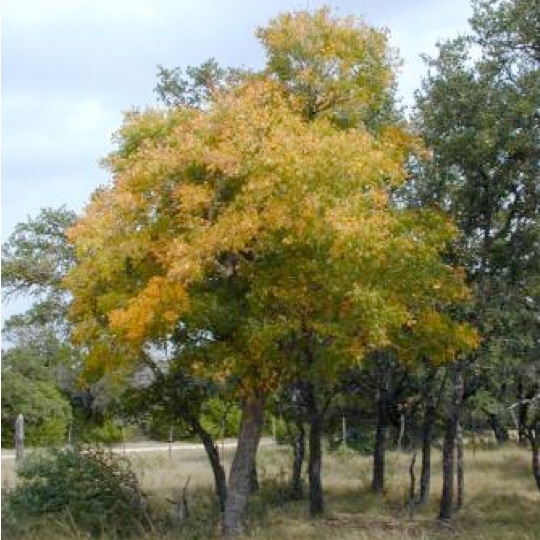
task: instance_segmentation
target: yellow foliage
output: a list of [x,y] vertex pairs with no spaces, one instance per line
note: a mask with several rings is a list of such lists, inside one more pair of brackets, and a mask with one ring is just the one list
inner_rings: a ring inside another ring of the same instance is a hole
[[[258,34],[270,53],[267,72],[219,92],[206,110],[151,111],[128,115],[118,135],[121,148],[106,161],[114,178],[111,186],[98,192],[69,234],[79,262],[65,282],[73,295],[72,316],[76,324],[75,335],[92,348],[102,334],[134,348],[168,338],[183,321],[212,336],[205,345],[214,364],[196,360],[193,367],[221,378],[233,372],[261,388],[269,389],[292,364],[284,351],[291,336],[317,335],[328,344],[328,362],[357,361],[369,350],[382,346],[395,346],[410,356],[430,350],[442,360],[475,345],[475,334],[437,312],[468,297],[462,274],[444,265],[439,257],[456,230],[438,214],[394,209],[388,193],[406,181],[405,159],[420,143],[400,125],[387,125],[380,129],[368,129],[368,113],[383,107],[392,78],[392,66],[385,35],[353,18],[335,19],[327,9],[311,14],[303,12],[281,16]],[[308,63],[295,62],[296,53]],[[346,126],[336,119],[348,116]],[[317,89],[315,97],[305,89]]]

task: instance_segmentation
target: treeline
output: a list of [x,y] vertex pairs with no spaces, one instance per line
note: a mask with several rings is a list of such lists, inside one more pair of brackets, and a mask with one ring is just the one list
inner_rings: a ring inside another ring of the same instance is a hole
[[[538,218],[540,195],[540,45],[535,0],[477,0],[469,34],[440,44],[418,93],[412,117],[406,120],[395,99],[395,59],[386,34],[355,18],[337,18],[327,9],[281,15],[256,32],[267,53],[266,67],[259,72],[219,67],[214,60],[187,69],[159,67],[156,91],[161,107],[128,114],[116,137],[118,147],[105,161],[113,181],[96,191],[80,217],[64,209],[43,211],[36,219],[20,224],[3,247],[3,287],[6,295],[25,293],[37,297],[31,310],[6,322],[5,336],[11,343],[2,365],[2,441],[20,408],[37,429],[60,436],[77,413],[80,425],[117,417],[146,426],[172,426],[202,441],[212,467],[225,536],[242,532],[249,495],[257,488],[256,453],[269,414],[294,448],[290,490],[294,498],[304,497],[303,466],[307,463],[310,514],[324,513],[322,438],[374,453],[372,491],[385,491],[385,455],[389,445],[419,453],[420,473],[418,494],[411,488],[411,505],[428,501],[432,444],[441,439],[444,478],[439,517],[447,520],[463,502],[462,430],[490,427],[501,444],[515,428],[520,444],[531,446],[532,472],[539,488],[540,402],[539,371],[540,228]],[[227,481],[214,436],[235,428],[216,423],[239,415],[238,445]],[[43,402],[50,413],[39,415]],[[50,442],[35,435],[35,444]]]

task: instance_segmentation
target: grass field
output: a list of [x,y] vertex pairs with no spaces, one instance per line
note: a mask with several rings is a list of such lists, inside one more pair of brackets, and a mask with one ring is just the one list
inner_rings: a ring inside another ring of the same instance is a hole
[[[258,540],[288,539],[303,540],[438,540],[444,538],[475,540],[540,540],[540,497],[530,471],[530,454],[526,451],[510,446],[494,450],[466,451],[466,498],[464,508],[457,513],[451,525],[443,525],[437,521],[437,501],[441,486],[439,453],[434,452],[431,503],[416,510],[414,516],[410,517],[407,501],[410,455],[390,452],[387,456],[387,494],[383,497],[375,497],[369,493],[371,462],[370,458],[347,452],[328,454],[325,458],[323,474],[327,509],[324,517],[316,519],[308,518],[307,501],[288,501],[286,494],[290,464],[290,451],[284,447],[265,447],[260,449],[258,465],[261,489],[250,504],[250,525],[247,537]],[[218,513],[212,494],[212,475],[203,454],[198,450],[173,453],[170,459],[166,453],[148,453],[129,456],[160,524],[169,523],[152,534],[141,535],[137,540],[185,538],[219,538]],[[178,498],[178,489],[185,485],[189,477],[187,493],[191,514],[188,520],[175,524],[168,517],[174,507],[166,500]],[[58,521],[51,525],[50,534],[41,529],[24,537],[33,540],[52,538],[85,538],[76,529]],[[3,467],[2,480],[4,486],[15,481],[11,463]],[[225,454],[225,465],[230,465],[232,454],[229,449]]]

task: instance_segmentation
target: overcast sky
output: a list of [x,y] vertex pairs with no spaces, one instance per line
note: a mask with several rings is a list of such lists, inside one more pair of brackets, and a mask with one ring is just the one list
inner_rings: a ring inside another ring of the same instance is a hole
[[3,0],[1,16],[2,86],[2,137],[1,160],[2,186],[2,242],[11,233],[15,224],[37,214],[42,207],[57,207],[63,204],[77,211],[81,210],[94,189],[109,180],[97,163],[112,149],[111,136],[120,125],[123,110],[155,104],[154,86],[157,65],[182,66],[200,64],[211,56],[225,66],[261,67],[264,54],[253,34],[256,28],[280,12],[331,5],[338,14],[363,16],[368,23],[390,29],[392,46],[397,47],[404,61],[399,80],[401,93],[407,104],[425,71],[418,55],[433,52],[436,41],[465,31],[471,11],[469,0],[302,0]]

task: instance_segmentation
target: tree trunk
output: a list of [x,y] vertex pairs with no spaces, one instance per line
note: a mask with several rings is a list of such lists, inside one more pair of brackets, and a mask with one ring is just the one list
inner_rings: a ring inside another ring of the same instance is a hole
[[442,521],[451,519],[453,511],[454,485],[454,453],[457,428],[459,420],[462,396],[463,394],[463,380],[460,367],[455,365],[453,375],[454,390],[452,400],[449,405],[447,414],[443,446],[443,484],[440,504],[439,517]]
[[258,474],[257,470],[256,455],[252,465],[251,477],[250,482],[250,495],[259,491],[259,485]]
[[433,428],[435,422],[436,414],[433,398],[430,396],[425,410],[422,431],[422,459],[420,481],[420,487],[419,504],[424,504],[428,502],[430,491],[431,465],[431,448]]
[[509,440],[509,436],[507,428],[501,423],[499,416],[495,413],[485,410],[488,422],[495,436],[496,440],[498,444],[503,444]]
[[244,533],[244,520],[249,494],[250,495],[253,466],[264,422],[264,396],[258,394],[246,398],[243,404],[241,421],[237,446],[229,475],[229,484],[222,527],[223,537],[229,537]]
[[322,515],[324,511],[324,500],[321,475],[322,465],[322,416],[318,409],[315,395],[313,385],[310,385],[308,395],[310,432],[309,435],[309,460],[308,467],[309,485],[310,515],[313,517]]
[[458,421],[456,429],[456,464],[457,472],[457,496],[456,505],[459,510],[463,507],[464,489],[464,474],[463,451],[463,431],[460,422]]
[[540,491],[540,474],[539,459],[540,437],[540,429],[537,429],[535,436],[533,439],[532,450],[532,469],[538,490]]
[[523,375],[520,375],[518,381],[518,403],[519,401],[517,418],[518,422],[518,441],[520,446],[526,446],[527,444],[526,422],[528,409],[528,403],[526,403],[526,399],[524,386],[523,379]]
[[410,483],[409,490],[409,519],[412,519],[414,517],[415,501],[415,483],[416,479],[415,475],[414,470],[417,454],[417,450],[415,448],[413,454],[409,468]]
[[209,433],[205,430],[197,419],[193,418],[189,421],[193,430],[200,439],[203,445],[211,465],[214,477],[214,482],[216,494],[218,498],[220,510],[222,514],[225,510],[225,504],[227,496],[227,487],[224,469],[221,463],[218,449]]
[[382,494],[384,490],[385,462],[385,455],[388,426],[388,397],[389,375],[389,369],[382,359],[378,367],[377,384],[377,419],[373,460],[373,466],[372,489],[375,494]]
[[293,450],[294,454],[292,476],[292,496],[294,500],[299,500],[303,498],[302,468],[305,454],[305,430],[302,423],[298,422],[297,429],[298,427],[298,432],[295,437],[293,443]]
[[539,460],[540,438],[540,413],[538,413],[532,425],[526,431],[526,435],[531,445],[532,459],[532,470],[538,490],[540,491],[540,469]]
[[443,446],[443,485],[440,504],[439,519],[450,519],[452,516],[454,471],[454,454],[455,432],[455,424],[451,418],[447,418]]
[[400,425],[397,443],[397,448],[398,452],[401,452],[403,439],[405,432],[405,414],[402,412],[400,415]]

